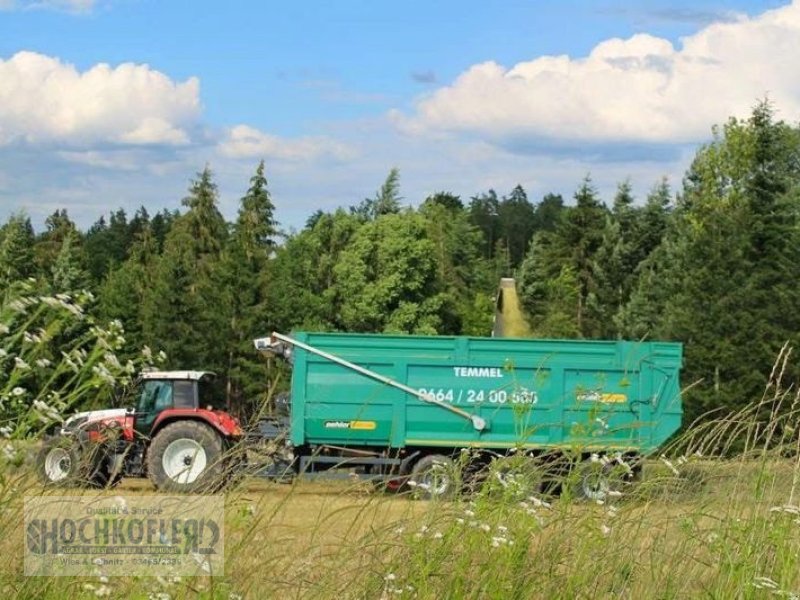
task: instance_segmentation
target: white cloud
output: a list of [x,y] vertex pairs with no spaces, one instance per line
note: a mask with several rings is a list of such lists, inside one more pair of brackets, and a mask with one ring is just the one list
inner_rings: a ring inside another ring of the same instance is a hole
[[800,0],[754,17],[710,25],[683,40],[677,49],[670,41],[642,33],[627,39],[612,38],[597,45],[587,57],[545,56],[507,68],[492,61],[472,66],[452,84],[418,100],[414,114],[409,117],[396,112],[392,115],[399,128],[415,133],[467,133],[506,147],[544,144],[546,148],[554,140],[584,142],[687,143],[708,138],[711,124],[724,121],[729,115],[746,115],[758,99],[767,96],[775,102],[783,118],[796,121],[800,112]]
[[255,128],[245,125],[238,125],[228,130],[226,137],[219,145],[220,152],[224,155],[233,158],[270,158],[288,161],[306,161],[327,157],[337,160],[347,160],[353,158],[354,154],[353,150],[345,145],[323,136],[314,136],[295,138],[283,138],[263,132]]
[[0,0],[0,10],[30,10],[47,9],[78,13],[90,12],[97,5],[97,0]]
[[31,143],[58,142],[73,146],[87,147],[100,143],[139,145],[144,144],[182,145],[189,142],[188,130],[195,124],[200,114],[199,81],[194,77],[182,82],[175,82],[165,75],[145,65],[125,63],[115,67],[100,63],[83,72],[57,59],[33,52],[19,52],[6,61],[0,60],[0,145],[22,140]]

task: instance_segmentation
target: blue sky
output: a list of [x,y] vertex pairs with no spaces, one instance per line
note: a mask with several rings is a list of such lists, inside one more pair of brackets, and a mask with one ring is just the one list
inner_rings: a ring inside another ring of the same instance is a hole
[[663,175],[677,185],[696,147],[708,138],[712,124],[746,113],[759,97],[773,97],[781,117],[796,122],[800,116],[800,4],[774,1],[625,2],[621,1],[402,2],[351,1],[295,3],[259,2],[159,2],[143,0],[0,0],[0,217],[22,208],[38,226],[53,209],[64,206],[83,227],[114,207],[177,208],[192,175],[209,163],[219,184],[222,210],[231,219],[257,161],[264,158],[279,221],[287,228],[300,227],[312,211],[356,203],[375,192],[391,167],[400,167],[402,192],[408,204],[417,204],[429,193],[445,189],[467,197],[494,188],[502,195],[521,182],[534,202],[549,191],[569,196],[588,172],[606,200],[620,180],[630,177],[640,197]]

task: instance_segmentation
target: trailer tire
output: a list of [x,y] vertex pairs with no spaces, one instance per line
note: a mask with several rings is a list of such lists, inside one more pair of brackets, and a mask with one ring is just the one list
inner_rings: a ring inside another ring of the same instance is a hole
[[412,468],[408,484],[415,498],[428,500],[435,499],[448,499],[454,496],[460,484],[457,470],[454,461],[444,455],[433,454],[422,457]]
[[202,422],[186,420],[168,424],[156,434],[150,445],[147,458],[148,474],[151,481],[158,490],[184,493],[213,490],[224,483],[225,470],[223,460],[223,441],[218,433]]
[[596,462],[589,460],[584,460],[577,468],[576,476],[573,480],[573,490],[576,497],[586,500],[600,503],[604,502],[614,495],[619,495],[624,482],[623,473],[618,467],[611,463]]

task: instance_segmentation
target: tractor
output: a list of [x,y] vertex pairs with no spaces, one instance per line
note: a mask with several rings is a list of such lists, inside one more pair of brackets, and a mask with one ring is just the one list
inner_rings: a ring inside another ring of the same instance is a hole
[[120,408],[78,413],[70,417],[46,440],[37,458],[37,470],[42,481],[48,485],[84,485],[103,487],[114,485],[123,477],[148,477],[157,489],[173,492],[192,492],[212,489],[220,485],[235,468],[229,450],[243,438],[243,431],[237,419],[223,410],[214,391],[214,373],[200,371],[153,371],[141,374],[135,389],[136,406],[132,409]]

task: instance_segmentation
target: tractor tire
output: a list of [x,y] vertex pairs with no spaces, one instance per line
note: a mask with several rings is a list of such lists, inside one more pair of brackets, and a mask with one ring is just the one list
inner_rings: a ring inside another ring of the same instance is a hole
[[437,499],[448,499],[453,497],[461,484],[455,464],[450,458],[442,455],[431,454],[423,457],[412,468],[408,484],[413,496],[418,499],[430,500]]
[[63,437],[53,437],[45,440],[43,446],[36,456],[36,469],[38,477],[43,485],[55,487],[69,487],[78,485],[80,480],[79,470],[80,458],[79,446],[74,440]]
[[219,434],[209,426],[199,421],[177,421],[167,425],[156,434],[150,445],[147,458],[148,476],[157,489],[170,492],[187,493],[205,491],[213,491],[224,483],[225,467],[223,460],[223,441]]
[[104,444],[90,445],[85,445],[73,438],[57,436],[45,440],[42,448],[37,455],[36,468],[39,479],[45,486],[60,487],[91,487],[96,488],[114,486],[122,478],[117,474],[112,474],[108,457],[108,449]]

